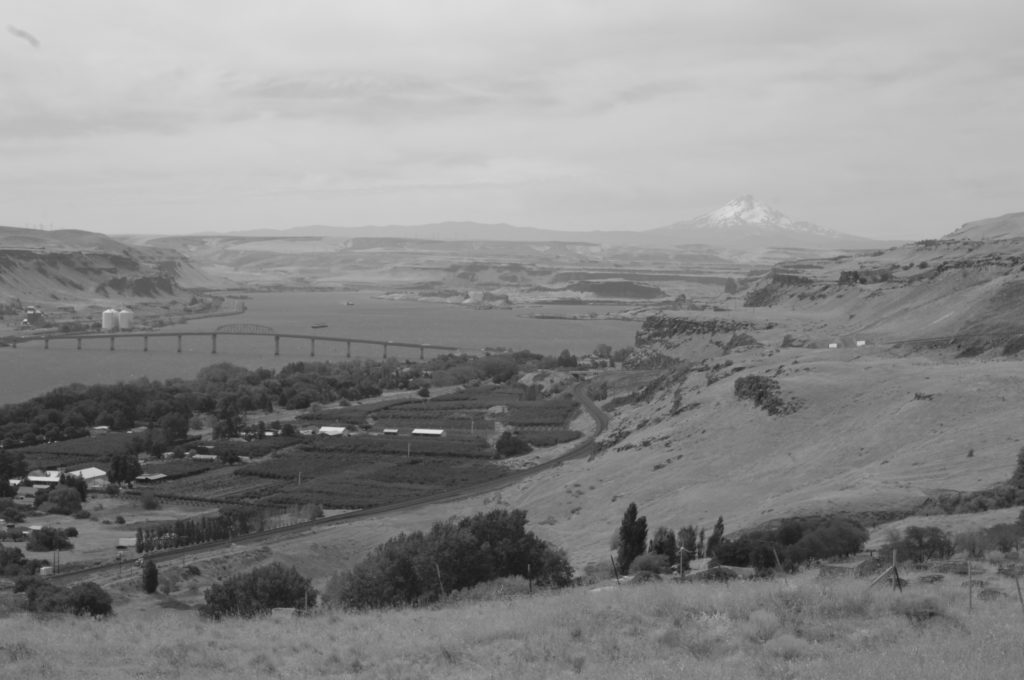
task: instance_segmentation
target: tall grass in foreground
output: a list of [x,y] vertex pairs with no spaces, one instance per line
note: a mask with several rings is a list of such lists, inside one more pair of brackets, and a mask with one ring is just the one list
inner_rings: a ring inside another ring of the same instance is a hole
[[9,678],[310,678],[485,678],[519,680],[578,677],[615,680],[701,677],[789,679],[813,678],[930,680],[953,677],[1019,680],[1024,664],[1024,617],[1015,599],[977,602],[968,614],[966,593],[955,586],[922,586],[901,595],[881,588],[867,592],[864,582],[824,584],[811,582],[788,586],[778,582],[719,585],[657,583],[596,591],[579,590],[478,602],[464,601],[446,607],[355,613],[327,610],[307,618],[206,621],[189,612],[164,612],[94,621],[71,617],[42,619],[20,614],[0,620],[0,667]]

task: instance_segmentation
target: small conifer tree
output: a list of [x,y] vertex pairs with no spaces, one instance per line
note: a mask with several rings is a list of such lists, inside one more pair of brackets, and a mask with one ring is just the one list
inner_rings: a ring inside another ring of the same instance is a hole
[[158,569],[155,563],[151,560],[146,560],[142,570],[142,582],[144,591],[149,594],[156,592],[159,584],[159,578]]

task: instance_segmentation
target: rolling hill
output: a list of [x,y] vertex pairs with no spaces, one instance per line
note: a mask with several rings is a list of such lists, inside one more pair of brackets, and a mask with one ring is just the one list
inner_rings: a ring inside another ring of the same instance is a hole
[[99,233],[76,230],[47,231],[6,227],[0,227],[0,298],[40,301],[98,302],[111,299],[125,300],[174,296],[184,289],[224,286],[225,280],[210,276],[176,251],[145,246],[131,246]]

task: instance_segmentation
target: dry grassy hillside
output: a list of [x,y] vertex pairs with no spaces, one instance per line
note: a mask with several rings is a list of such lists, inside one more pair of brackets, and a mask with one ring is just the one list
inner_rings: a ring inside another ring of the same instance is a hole
[[865,255],[790,262],[755,283],[746,299],[759,307],[787,310],[805,318],[814,318],[835,337],[855,335],[880,342],[958,335],[961,349],[978,343],[986,347],[996,346],[1024,332],[1024,318],[1019,313],[1019,296],[1024,282],[1024,238],[989,241],[931,240]]
[[130,246],[101,234],[75,230],[48,231],[0,227],[0,299],[21,299],[27,302],[73,301],[96,302],[110,299],[157,298],[180,294],[182,288],[207,288],[226,285],[227,281],[199,270],[177,252],[158,248]]
[[[1024,365],[1013,356],[1003,356],[1001,343],[972,357],[958,357],[975,339],[944,340],[938,349],[895,341],[963,332],[981,316],[994,331],[988,346],[1013,338],[1018,326],[1008,311],[1015,303],[1020,268],[1013,250],[982,243],[933,242],[850,259],[803,264],[820,282],[779,286],[776,304],[727,312],[688,312],[678,334],[668,322],[641,332],[642,352],[691,362],[688,370],[615,370],[595,379],[608,383],[612,422],[601,440],[605,448],[589,460],[574,461],[487,498],[444,505],[414,516],[401,514],[344,528],[346,548],[333,549],[328,535],[317,540],[345,564],[380,540],[403,530],[426,528],[434,519],[481,510],[493,502],[528,509],[534,531],[568,549],[576,568],[607,563],[610,542],[628,502],[636,502],[652,527],[694,524],[708,528],[722,515],[728,532],[789,516],[853,513],[869,521],[935,511],[935,499],[952,493],[982,490],[1010,478],[1020,449],[1019,404],[1024,396]],[[792,413],[772,415],[735,395],[735,380],[753,374],[777,379],[783,401],[795,406]],[[888,281],[838,284],[840,272],[881,270],[896,272]],[[773,285],[770,273],[754,290]],[[865,347],[851,347],[859,337],[869,340]],[[828,342],[839,340],[842,348],[828,349]]]
[[103,622],[77,618],[39,619],[23,614],[0,619],[0,654],[5,676],[24,680],[73,676],[77,678],[285,678],[454,679],[644,678],[719,677],[742,679],[897,678],[911,680],[956,677],[996,680],[1019,678],[1024,652],[1020,644],[1021,612],[1015,599],[976,600],[969,611],[966,590],[953,584],[917,585],[903,595],[859,584],[791,581],[724,585],[662,583],[524,596],[522,583],[508,582],[472,593],[487,600],[461,600],[441,607],[366,613],[323,611],[309,617],[203,621],[195,613],[161,609],[161,596],[145,596],[152,603],[149,612],[121,613]]

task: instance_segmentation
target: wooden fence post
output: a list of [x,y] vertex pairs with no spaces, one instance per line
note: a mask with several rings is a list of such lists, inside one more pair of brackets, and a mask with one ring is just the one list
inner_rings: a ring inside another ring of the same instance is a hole
[[443,598],[446,598],[446,595],[443,583],[439,566],[437,562],[435,562],[435,567],[441,592]]
[[1018,597],[1023,613],[1024,611],[1024,596],[1022,593],[1019,574],[1015,568],[1014,575]]
[[969,559],[967,561],[968,584],[969,586],[969,614],[973,608],[973,577],[971,563]]

